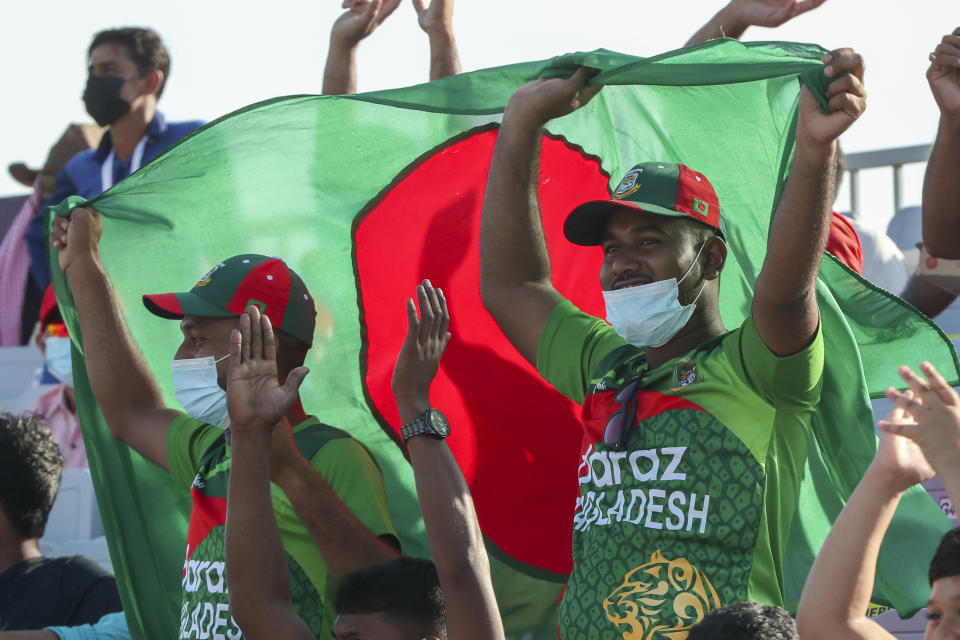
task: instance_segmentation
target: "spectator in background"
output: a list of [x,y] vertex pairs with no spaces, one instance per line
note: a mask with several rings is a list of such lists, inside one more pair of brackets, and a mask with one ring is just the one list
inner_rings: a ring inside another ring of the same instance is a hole
[[31,418],[0,414],[0,630],[34,629],[52,625],[74,625],[97,622],[104,614],[121,610],[121,605],[113,577],[93,561],[81,556],[43,558],[38,545],[59,487],[63,464],[57,443],[43,424]]
[[56,189],[56,175],[75,154],[98,146],[103,134],[103,128],[89,124],[71,124],[50,150],[42,168],[38,170],[29,168],[23,163],[14,163],[7,167],[12,177],[32,191],[15,218],[0,244],[0,346],[26,345],[33,330],[43,290],[36,283],[30,273],[30,257],[24,237],[28,225],[39,213],[42,202],[51,196]]
[[[503,640],[504,636],[483,541],[467,483],[444,440],[451,429],[442,414],[429,406],[429,389],[449,338],[449,315],[443,293],[425,280],[416,290],[421,315],[412,299],[407,300],[408,332],[397,359],[392,384],[402,422],[401,434],[408,450],[435,566],[428,561],[403,558],[351,572],[341,580],[335,600],[338,616],[332,629],[340,640],[367,638],[456,638],[460,640]],[[278,379],[270,321],[251,306],[231,338],[231,362],[228,387],[228,406],[234,431],[233,454],[235,472],[231,474],[227,527],[227,574],[231,608],[248,639],[257,640],[277,637],[310,639],[313,635],[293,610],[277,525],[270,509],[271,460],[268,449],[272,434],[295,399],[302,375],[289,376],[283,386]]]
[[[101,31],[95,35],[88,49],[88,77],[83,99],[87,111],[98,124],[109,128],[98,147],[78,154],[56,175],[54,192],[44,203],[44,207],[55,205],[70,196],[94,197],[137,170],[182,137],[202,126],[203,121],[168,122],[156,106],[169,81],[171,63],[169,54],[159,35],[149,28],[126,27]],[[25,235],[30,251],[32,275],[42,291],[50,282],[42,209],[30,223]]]
[[40,313],[40,328],[36,335],[36,344],[44,356],[44,375],[52,376],[55,386],[41,395],[28,407],[27,414],[42,418],[59,444],[65,468],[87,468],[88,464],[76,408],[71,355],[71,341],[67,328],[60,315],[52,284],[44,293]]
[[795,622],[784,609],[774,606],[766,606],[749,602],[719,608],[708,613],[701,622],[691,628],[686,640],[798,640],[798,635]]
[[[330,42],[323,80],[322,93],[328,95],[353,94],[357,92],[356,51],[360,41],[372,33],[400,4],[400,0],[344,0],[343,6],[346,10],[335,22],[331,31]],[[417,13],[420,27],[427,33],[430,44],[430,81],[460,73],[460,67],[452,27],[453,0],[432,0],[428,6],[426,0],[414,0],[414,7]]]

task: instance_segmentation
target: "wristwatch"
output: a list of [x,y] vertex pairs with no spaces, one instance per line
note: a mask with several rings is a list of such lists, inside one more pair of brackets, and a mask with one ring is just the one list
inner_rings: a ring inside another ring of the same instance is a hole
[[444,415],[437,409],[429,408],[412,421],[402,426],[400,433],[404,442],[406,442],[411,438],[420,435],[427,435],[439,439],[444,439],[450,434],[450,426],[448,421]]

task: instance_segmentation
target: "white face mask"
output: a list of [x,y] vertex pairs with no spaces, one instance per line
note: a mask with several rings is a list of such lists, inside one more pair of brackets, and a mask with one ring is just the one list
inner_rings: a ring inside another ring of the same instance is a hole
[[73,386],[73,378],[71,354],[71,342],[69,337],[49,337],[44,340],[44,348],[45,352],[44,356],[46,369],[59,380],[69,386]]
[[617,333],[629,343],[641,348],[663,346],[681,329],[686,325],[696,308],[696,303],[705,286],[705,280],[694,301],[687,305],[681,305],[679,301],[679,284],[687,277],[699,258],[706,243],[704,243],[685,274],[679,281],[673,278],[618,290],[603,291],[608,321]]
[[226,430],[229,425],[226,391],[219,386],[217,379],[217,363],[227,358],[230,354],[216,360],[212,356],[172,361],[171,368],[175,395],[186,413],[196,419]]

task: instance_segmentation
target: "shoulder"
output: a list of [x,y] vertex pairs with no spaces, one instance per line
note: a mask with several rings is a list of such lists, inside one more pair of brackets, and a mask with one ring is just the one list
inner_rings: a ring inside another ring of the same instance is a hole
[[206,122],[202,120],[191,120],[189,121],[169,122],[167,125],[167,129],[169,134],[177,137],[181,137],[198,129],[206,124]]

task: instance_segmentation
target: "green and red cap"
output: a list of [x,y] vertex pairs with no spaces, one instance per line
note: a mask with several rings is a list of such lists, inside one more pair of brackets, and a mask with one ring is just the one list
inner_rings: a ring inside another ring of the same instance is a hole
[[610,215],[618,208],[623,207],[639,211],[674,217],[688,217],[712,228],[722,235],[720,224],[721,211],[717,195],[712,185],[704,175],[682,164],[663,162],[645,162],[637,165],[628,171],[609,200],[597,200],[585,202],[574,209],[565,220],[564,231],[566,238],[574,244],[588,246],[601,245]]
[[143,303],[152,314],[168,319],[181,319],[186,315],[215,318],[238,317],[251,305],[257,306],[270,320],[274,328],[299,339],[308,345],[312,345],[316,319],[314,302],[300,277],[280,259],[254,254],[245,254],[229,258],[218,264],[201,277],[189,292],[143,295]]

